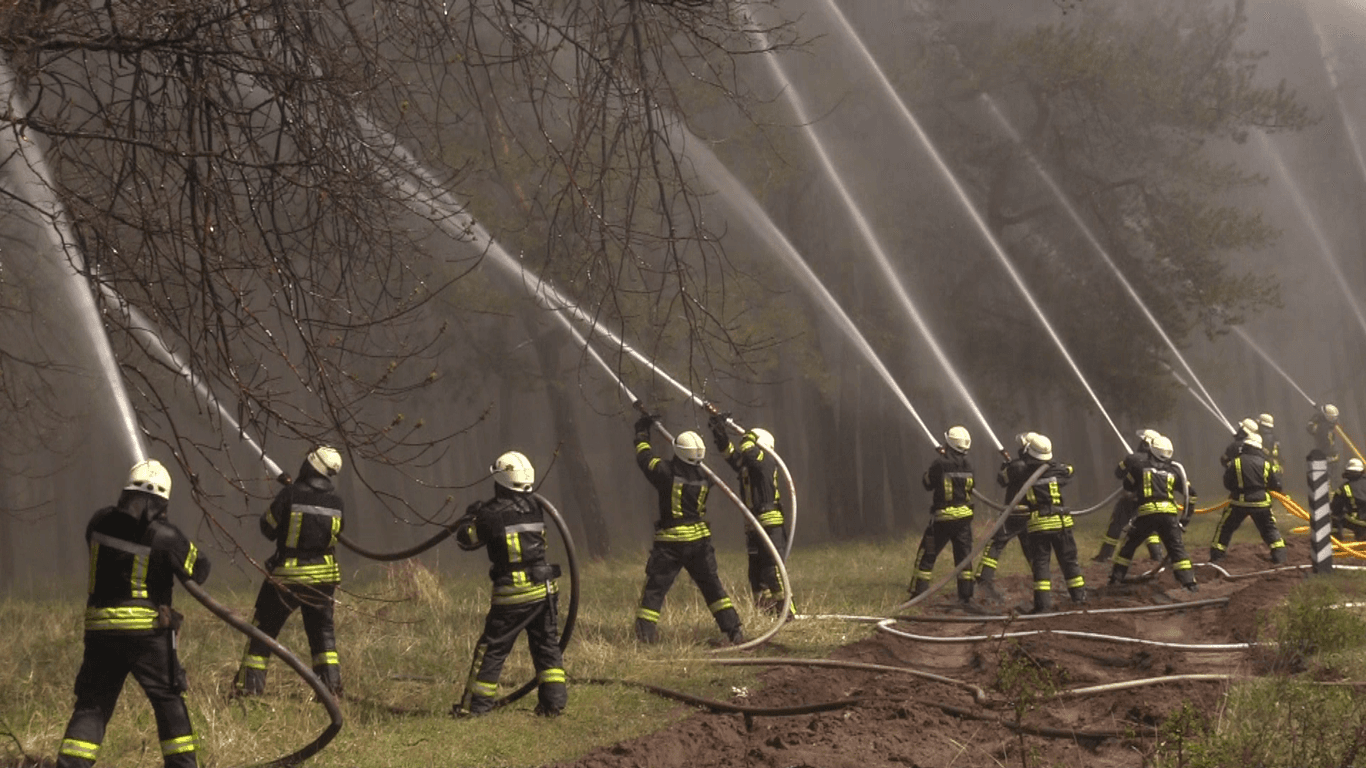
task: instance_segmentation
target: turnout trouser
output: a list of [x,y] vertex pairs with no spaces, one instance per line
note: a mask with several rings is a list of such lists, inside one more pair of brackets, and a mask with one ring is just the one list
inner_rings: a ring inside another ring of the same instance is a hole
[[1263,540],[1269,546],[1273,562],[1283,562],[1285,558],[1285,543],[1277,526],[1270,506],[1252,507],[1229,504],[1220,518],[1210,550],[1210,560],[1215,561],[1224,558],[1233,534],[1246,518],[1251,517]]
[[1076,603],[1086,602],[1085,584],[1077,554],[1077,549],[1071,527],[1031,532],[1025,537],[1034,584],[1034,612],[1045,612],[1052,609],[1051,583],[1051,561],[1055,553],[1072,599]]
[[[916,570],[910,589],[911,596],[919,595],[929,588],[934,564],[943,548],[952,542],[953,563],[960,563],[970,555],[972,547],[972,517],[945,519],[935,519],[927,526],[916,555]],[[961,602],[967,602],[973,595],[974,587],[973,574],[969,567],[957,573],[957,587],[958,597]]]
[[[777,611],[786,597],[786,590],[779,570],[771,554],[758,535],[752,528],[746,528],[746,547],[748,559],[748,579],[756,604],[763,606],[771,606]],[[784,551],[787,538],[784,526],[764,526],[764,532],[780,554]]]
[[557,595],[552,593],[546,599],[522,604],[490,606],[482,635],[477,642],[465,691],[457,710],[457,714],[480,714],[491,710],[497,697],[498,684],[503,666],[521,632],[525,630],[538,682],[538,714],[557,715],[567,704],[566,679],[559,642],[557,620]]
[[685,569],[699,589],[720,630],[733,640],[740,635],[740,620],[732,602],[719,578],[715,556],[709,536],[696,541],[684,542],[655,541],[645,567],[646,579],[636,617],[636,630],[638,638],[646,642],[653,642],[657,637],[657,625],[666,596],[679,572]]
[[57,768],[86,768],[96,763],[107,724],[113,713],[123,686],[129,673],[139,683],[151,704],[155,717],[164,765],[168,768],[191,768],[199,764],[197,757],[198,744],[183,696],[186,686],[185,674],[176,654],[172,629],[160,629],[150,633],[86,632],[83,661],[75,683],[76,704],[62,742],[56,764]]
[[[341,695],[342,685],[334,629],[334,602],[335,584],[308,584],[284,582],[283,588],[266,579],[258,593],[253,624],[271,638],[276,638],[295,608],[300,610],[312,657],[312,669],[333,694]],[[261,694],[264,690],[270,648],[255,639],[249,641],[235,682],[235,690],[242,694]]]
[[1183,534],[1177,513],[1155,512],[1137,516],[1129,533],[1114,560],[1110,579],[1112,583],[1122,581],[1140,544],[1146,539],[1157,536],[1169,555],[1174,576],[1183,587],[1192,588],[1196,583],[1191,562],[1183,545]]
[[1018,539],[1027,560],[1029,556],[1026,540],[1028,517],[1028,512],[1018,513],[1012,512],[1007,518],[1001,529],[993,536],[980,562],[976,575],[977,580],[988,586],[992,584],[998,565],[998,559],[1011,539]]
[[[1135,519],[1138,506],[1136,498],[1132,492],[1124,491],[1120,495],[1113,508],[1107,529],[1102,541],[1101,549],[1095,559],[1099,561],[1109,560],[1125,536],[1125,530]],[[1164,556],[1160,543],[1160,537],[1154,534],[1147,537],[1146,541],[1149,554],[1155,560],[1162,560]]]

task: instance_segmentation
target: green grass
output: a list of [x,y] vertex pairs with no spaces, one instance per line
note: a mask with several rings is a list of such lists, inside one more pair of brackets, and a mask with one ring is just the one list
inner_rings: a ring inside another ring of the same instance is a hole
[[[693,584],[682,574],[663,609],[660,645],[645,648],[634,642],[633,619],[647,554],[643,549],[629,556],[584,566],[580,613],[565,664],[570,680],[570,701],[564,717],[533,721],[534,694],[488,717],[456,721],[446,715],[459,696],[489,601],[487,577],[437,574],[413,562],[366,570],[367,575],[347,582],[337,610],[337,634],[347,694],[344,731],[310,766],[531,766],[575,758],[598,746],[646,734],[690,715],[691,709],[627,686],[583,683],[596,679],[642,681],[724,700],[755,681],[759,668],[723,668],[700,661],[719,632]],[[314,738],[330,721],[302,682],[278,660],[272,661],[267,696],[242,702],[227,699],[246,640],[181,592],[177,606],[188,615],[179,648],[191,682],[187,699],[210,766],[243,764],[281,756]],[[0,601],[0,626],[8,628],[6,653],[0,655],[0,765],[13,765],[22,754],[53,758],[70,714],[73,683],[82,653],[81,598],[69,593],[61,597],[11,596]],[[790,561],[799,612],[882,616],[905,599],[919,533],[880,541],[800,545]],[[151,710],[136,685],[129,680],[103,746],[101,765],[154,766],[161,763]],[[824,657],[835,648],[870,636],[871,625],[839,621],[802,621],[785,628],[776,638],[786,655]],[[755,612],[749,600],[743,552],[719,552],[721,572],[751,637],[769,628],[771,619]],[[1078,521],[1077,538],[1083,560],[1096,553],[1108,513],[1101,511]],[[248,617],[255,597],[255,585],[232,589],[211,580],[206,588],[220,601]],[[524,642],[519,642],[503,672],[504,693],[533,676]],[[307,644],[297,614],[285,628],[280,641],[307,657]],[[1025,574],[1028,570],[1013,543],[1001,561],[1003,575]],[[1203,548],[1215,521],[1197,519],[1190,541]],[[935,567],[936,578],[950,571],[950,552],[945,551]],[[508,732],[525,728],[536,738],[507,739]]]

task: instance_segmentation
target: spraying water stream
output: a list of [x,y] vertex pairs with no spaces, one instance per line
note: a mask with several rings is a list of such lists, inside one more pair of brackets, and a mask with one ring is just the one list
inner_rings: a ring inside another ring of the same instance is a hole
[[1335,253],[1301,189],[1290,174],[1281,154],[1275,147],[1264,132],[1257,132],[1258,140],[1265,155],[1271,160],[1276,171],[1282,182],[1289,191],[1297,211],[1314,238],[1320,253],[1332,273],[1354,313],[1364,334],[1366,331],[1366,315],[1346,276],[1342,271]]
[[1332,57],[1327,48],[1320,25],[1312,10],[1312,4],[1305,4],[1305,12],[1309,19],[1334,99],[1344,128],[1348,135],[1349,141],[1362,181],[1366,184],[1366,162],[1354,122],[1349,119],[1336,70],[1332,63]]
[[[41,149],[17,129],[15,122],[0,132],[0,141],[13,149],[0,155],[12,159],[6,164],[17,187],[18,196],[29,202],[39,214],[51,245],[60,255],[71,279],[63,282],[81,324],[92,344],[99,369],[110,389],[128,454],[132,457],[130,465],[147,457],[146,451],[131,402],[87,278],[82,272],[85,264],[83,254],[79,251],[65,208],[56,196],[54,180]],[[16,75],[4,58],[0,55],[0,101],[11,121],[17,121],[27,115],[29,108],[18,91]]]
[[[1039,321],[1127,452],[1133,452],[1127,439],[1115,423],[1073,358],[1001,244],[954,173],[904,101],[834,0],[824,0],[824,4],[838,23],[840,30],[860,54],[888,99],[895,105],[904,121],[924,148],[964,209]],[[789,98],[796,102],[796,95],[791,83],[783,76],[781,81]],[[769,56],[770,66],[777,72],[782,71],[774,57]]]
[[1231,329],[1239,336],[1278,373],[1312,406],[1317,404],[1280,365],[1240,326],[1234,325]]
[[[1094,250],[1102,259],[1199,389],[1200,393],[1199,399],[1229,431],[1233,431],[1232,424],[1218,406],[1169,335],[1085,221],[1074,204],[1039,160],[1025,145],[1015,128],[988,94],[984,93],[980,97],[990,113],[1016,146],[1020,148],[1033,169],[1047,187]],[[1190,388],[1181,377],[1177,376],[1178,381]]]
[[[776,55],[769,53],[763,57],[773,76],[779,84],[823,169],[834,186],[887,283],[957,390],[987,433],[998,450],[1003,450],[1003,446],[973,398],[966,384],[961,378],[908,293],[878,237],[849,189],[815,130],[812,117]],[[768,39],[750,15],[747,6],[741,3],[740,8],[747,25],[753,28],[748,32],[762,50],[770,47]],[[933,433],[927,431],[932,443],[937,447],[940,441]]]

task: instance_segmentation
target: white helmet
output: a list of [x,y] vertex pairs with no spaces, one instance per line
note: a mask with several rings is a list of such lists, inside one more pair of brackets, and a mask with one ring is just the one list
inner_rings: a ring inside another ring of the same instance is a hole
[[342,459],[340,453],[330,446],[323,445],[316,448],[307,455],[307,463],[316,471],[325,477],[331,477],[337,475],[342,467]]
[[1352,458],[1347,463],[1344,470],[1345,472],[1349,472],[1361,473],[1366,472],[1366,464],[1363,464],[1362,460],[1358,458]]
[[1051,440],[1042,434],[1030,433],[1030,438],[1028,446],[1026,448],[1026,453],[1034,458],[1045,461],[1051,460],[1053,456]]
[[1239,425],[1245,434],[1251,435],[1259,433],[1259,427],[1257,422],[1250,418],[1244,418]]
[[169,472],[160,462],[152,459],[146,459],[135,464],[131,469],[124,490],[132,490],[145,492],[162,498],[169,501],[171,485],[171,478]]
[[753,441],[766,451],[773,451],[775,447],[775,440],[772,434],[768,431],[762,428],[755,427],[748,431],[747,436],[751,437]]
[[1336,423],[1339,413],[1338,408],[1331,404],[1324,404],[1322,407],[1322,413],[1329,423]]
[[1274,428],[1274,417],[1268,413],[1263,413],[1259,415],[1258,420],[1260,426],[1266,428]]
[[962,426],[952,426],[944,435],[945,442],[951,448],[959,453],[967,453],[971,444],[971,439],[970,434],[966,428]]
[[498,457],[490,468],[496,484],[517,492],[528,492],[533,489],[535,480],[535,470],[527,457],[519,451],[508,451]]
[[706,453],[705,443],[696,432],[690,430],[683,432],[676,436],[673,444],[675,455],[686,463],[696,465],[702,462]]
[[1146,428],[1139,431],[1136,435],[1142,447],[1146,447],[1151,445],[1154,438],[1158,437],[1160,433],[1155,430],[1148,428]]
[[1165,460],[1169,460],[1173,457],[1174,449],[1173,444],[1169,437],[1157,433],[1148,447],[1150,453],[1156,457]]
[[1243,439],[1243,444],[1252,446],[1256,448],[1261,449],[1263,446],[1262,437],[1256,432],[1249,434]]
[[1027,447],[1035,433],[1031,432],[1024,432],[1016,435],[1016,439],[1022,449]]

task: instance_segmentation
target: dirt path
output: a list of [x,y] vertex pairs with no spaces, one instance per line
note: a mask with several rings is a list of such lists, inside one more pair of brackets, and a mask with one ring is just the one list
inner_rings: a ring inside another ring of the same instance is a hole
[[[993,703],[982,707],[966,688],[895,673],[802,667],[778,667],[764,674],[762,688],[733,703],[766,707],[791,706],[850,698],[865,699],[862,704],[835,711],[779,717],[758,717],[700,712],[659,733],[596,750],[582,759],[555,768],[699,768],[704,766],[764,768],[860,768],[867,766],[990,768],[1020,765],[1021,738],[1001,721],[1014,721],[1014,713],[997,685],[1003,659],[1046,670],[1060,690],[1170,675],[1255,673],[1255,650],[1191,651],[1047,634],[1018,639],[946,644],[881,634],[837,650],[831,658],[913,668],[981,687]],[[1086,578],[1095,591],[1090,609],[1164,604],[1228,597],[1227,606],[1145,614],[1097,614],[1013,621],[899,622],[897,628],[918,635],[944,637],[1048,629],[1118,635],[1175,643],[1240,643],[1254,640],[1263,617],[1305,573],[1290,571],[1244,580],[1224,580],[1210,568],[1196,568],[1202,590],[1194,595],[1179,588],[1168,572],[1152,583],[1106,589],[1107,565],[1087,563]],[[1039,704],[1023,720],[1031,729],[1115,734],[1101,739],[1024,736],[1030,765],[1110,767],[1141,765],[1152,740],[1138,735],[1155,727],[1185,700],[1210,713],[1217,707],[1228,683],[1220,681],[1183,681],[1119,691],[1062,698]],[[1235,575],[1272,568],[1261,543],[1236,543],[1222,565]],[[1028,598],[1029,580],[1019,576],[1001,583],[1016,604]],[[924,614],[963,617],[946,595],[933,604]],[[1290,563],[1307,562],[1305,544],[1290,541]],[[1149,565],[1139,561],[1130,574],[1142,573]]]

